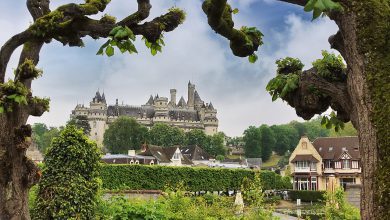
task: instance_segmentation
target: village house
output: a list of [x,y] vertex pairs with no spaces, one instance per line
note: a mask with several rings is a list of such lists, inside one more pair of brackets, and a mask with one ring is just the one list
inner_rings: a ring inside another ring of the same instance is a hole
[[141,153],[137,155],[144,156],[150,156],[156,158],[158,165],[179,166],[189,166],[193,165],[193,162],[186,156],[181,153],[179,146],[164,147],[151,145],[143,145],[141,152]]
[[334,137],[318,138],[311,143],[307,136],[303,136],[289,158],[289,166],[290,166],[293,178],[293,188],[296,190],[334,190],[335,187],[340,186],[345,188],[347,184],[361,184],[361,167],[359,147],[359,142],[357,137]]
[[192,161],[195,166],[206,166],[210,163],[214,163],[214,159],[212,159],[206,151],[205,151],[200,147],[196,145],[192,145],[190,146],[181,147],[180,149],[182,154],[186,156],[188,159]]

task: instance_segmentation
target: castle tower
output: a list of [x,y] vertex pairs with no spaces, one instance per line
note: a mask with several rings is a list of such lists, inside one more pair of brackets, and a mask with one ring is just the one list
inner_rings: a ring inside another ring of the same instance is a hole
[[105,94],[101,95],[99,91],[97,91],[95,95],[95,96],[90,103],[90,107],[88,111],[88,117],[91,129],[90,136],[91,139],[95,141],[100,146],[102,146],[103,140],[104,131],[105,131],[107,124],[106,125],[107,115],[107,106],[105,98]]
[[190,109],[193,109],[194,108],[195,100],[195,86],[193,83],[192,85],[190,81],[189,80],[188,87],[188,102],[187,104]]
[[176,89],[170,89],[171,100],[170,101],[171,106],[176,106],[176,91],[177,93]]
[[217,114],[217,110],[215,109],[214,108],[211,102],[210,103],[209,105],[206,105],[204,116],[204,123],[205,133],[208,135],[212,135],[218,132],[218,120],[216,116]]
[[167,121],[169,120],[168,113],[168,98],[164,97],[158,97],[158,94],[154,102],[155,115],[154,120],[157,121]]

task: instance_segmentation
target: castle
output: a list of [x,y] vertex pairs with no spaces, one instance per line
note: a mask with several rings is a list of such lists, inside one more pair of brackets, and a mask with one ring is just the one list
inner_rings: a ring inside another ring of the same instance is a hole
[[126,116],[134,118],[141,124],[149,128],[156,123],[165,123],[182,129],[185,131],[189,131],[193,129],[203,129],[207,135],[212,135],[218,132],[218,120],[216,116],[217,110],[213,107],[212,103],[205,103],[200,97],[193,84],[189,81],[188,86],[188,98],[187,103],[183,97],[176,103],[176,89],[170,89],[170,101],[167,97],[151,96],[145,104],[140,106],[120,105],[117,98],[115,105],[107,105],[104,92],[102,96],[98,90],[95,96],[90,103],[90,108],[86,107],[82,104],[78,104],[72,112],[71,118],[81,115],[87,116],[91,127],[90,138],[95,141],[100,146],[102,146],[104,132],[114,120],[121,116]]

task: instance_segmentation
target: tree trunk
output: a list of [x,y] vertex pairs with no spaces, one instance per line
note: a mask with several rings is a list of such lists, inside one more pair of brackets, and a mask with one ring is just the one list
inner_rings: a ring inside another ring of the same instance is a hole
[[384,5],[378,4],[373,0],[363,3],[348,6],[353,10],[347,10],[331,17],[338,25],[340,29],[340,41],[332,45],[332,47],[339,50],[348,64],[348,90],[354,108],[350,114],[351,121],[357,129],[359,138],[362,169],[361,219],[390,219],[390,149],[389,132],[390,98],[389,94],[390,78],[390,44],[387,38],[390,31],[388,25],[390,13],[389,8]]
[[[24,125],[27,117],[11,117],[17,120],[9,120],[5,113],[0,116],[0,220],[17,219],[30,219],[28,203],[28,193],[31,186],[39,179],[40,175],[39,170],[33,162],[24,155],[31,142],[31,130],[30,126]],[[19,112],[13,112],[12,114],[23,116],[20,114],[16,114]]]

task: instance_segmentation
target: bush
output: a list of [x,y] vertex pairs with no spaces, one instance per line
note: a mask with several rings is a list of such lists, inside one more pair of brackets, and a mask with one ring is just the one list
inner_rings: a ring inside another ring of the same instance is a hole
[[289,198],[294,201],[298,199],[301,199],[301,201],[306,202],[317,202],[324,201],[325,197],[324,198],[325,192],[326,191],[317,191],[299,190],[293,190],[289,191]]
[[140,189],[149,190],[164,190],[168,188],[176,188],[181,184],[185,186],[186,190],[191,191],[217,191],[236,190],[240,188],[244,176],[252,180],[255,172],[251,170],[229,169],[205,168],[181,167],[157,166],[135,165],[104,165],[102,168],[101,175],[103,183],[103,188],[109,190],[136,190]]
[[37,196],[32,214],[33,219],[92,219],[97,201],[97,193],[101,182],[99,178],[100,160],[100,153],[95,143],[91,142],[83,133],[84,132],[73,126],[67,126],[61,133],[59,137],[54,139],[45,157],[45,164],[43,168],[43,176],[41,181],[38,186]]
[[[240,189],[242,182],[245,177],[250,180],[254,180],[255,171],[250,170],[236,169],[203,168],[193,167],[181,167],[159,166],[135,165],[110,165],[102,165],[101,176],[103,183],[103,188],[107,190],[164,190],[168,188],[176,188],[181,184],[185,186],[185,190],[192,191],[219,191],[236,190]],[[271,171],[260,171],[260,177],[263,189],[290,189],[292,186],[288,177],[283,177]]]
[[342,188],[338,188],[335,192],[331,193],[331,192],[326,193],[325,196],[326,200],[325,213],[325,218],[328,219],[338,219],[353,220],[357,220],[361,219],[360,215],[360,211],[358,208],[354,207],[346,202],[344,196],[344,192]]

